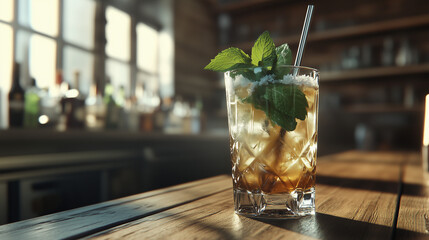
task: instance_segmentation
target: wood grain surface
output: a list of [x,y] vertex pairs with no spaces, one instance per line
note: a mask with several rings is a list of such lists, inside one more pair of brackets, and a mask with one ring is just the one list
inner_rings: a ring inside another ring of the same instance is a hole
[[408,162],[404,167],[402,192],[400,200],[399,210],[396,234],[396,239],[429,239],[429,174],[423,171],[420,158],[416,155],[411,155]]
[[117,200],[7,225],[0,226],[0,239],[53,239],[64,238],[73,239],[77,238],[98,239],[425,239],[429,237],[427,233],[429,201],[429,174],[423,173],[418,153],[390,152],[373,153],[352,151],[320,158],[317,165],[316,204],[316,215],[292,220],[280,220],[251,218],[235,215],[233,207],[232,183],[230,177],[225,175],[140,194]]
[[50,215],[40,217],[6,225],[0,226],[0,239],[4,240],[9,239],[53,239],[76,238],[84,236],[114,226],[155,213],[189,202],[194,201],[200,198],[209,196],[218,192],[231,188],[229,184],[232,180],[226,176],[220,176],[180,185],[169,188],[157,190],[112,201]]
[[399,154],[370,154],[365,159],[366,153],[352,152],[333,157],[321,158],[318,164],[318,172],[316,192],[316,215],[294,220],[272,220],[242,217],[234,214],[231,188],[210,197],[176,207],[93,235],[87,238],[102,239],[196,239],[391,239],[393,232],[397,195],[399,189],[400,165],[407,157]]

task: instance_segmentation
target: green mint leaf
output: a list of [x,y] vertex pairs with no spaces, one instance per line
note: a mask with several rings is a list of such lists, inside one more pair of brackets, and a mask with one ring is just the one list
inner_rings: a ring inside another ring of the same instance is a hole
[[276,50],[277,60],[276,65],[292,65],[292,53],[287,43],[282,45],[276,48]]
[[303,92],[295,85],[273,84],[256,87],[251,95],[242,101],[253,104],[254,107],[263,111],[270,119],[274,124],[278,125],[287,131],[291,131],[295,130],[297,124],[296,119],[305,120],[307,112],[308,103]]
[[[292,65],[292,54],[288,45],[284,44],[276,48],[267,30],[256,41],[252,49],[251,58],[241,50],[237,48],[230,48],[223,51],[216,56],[204,69],[224,72],[234,70],[230,72],[230,77],[235,78],[240,75],[254,82],[258,82],[261,78],[270,74],[275,74],[275,79],[282,79],[284,75],[289,74],[292,69],[279,66],[286,65]],[[256,87],[250,96],[240,100],[251,104],[257,109],[264,111],[267,116],[271,121],[273,125],[278,125],[288,131],[292,131],[296,130],[297,120],[305,120],[307,113],[308,103],[303,92],[295,85],[286,85],[278,83],[270,83]]]
[[292,53],[287,43],[282,45],[276,48],[277,61],[273,67],[273,71],[277,79],[282,79],[284,75],[290,73],[291,69],[289,68],[284,67],[280,67],[278,66],[285,65],[292,65]]
[[211,61],[204,69],[209,70],[224,72],[235,69],[252,67],[251,60],[249,56],[244,52],[240,49],[232,47],[227,49],[226,49],[221,52],[213,59]]
[[294,131],[296,128],[297,123],[294,117],[289,116],[284,114],[276,109],[272,109],[269,113],[269,116],[272,122],[273,122],[280,126],[287,131]]
[[263,97],[269,102],[273,103],[275,108],[280,111],[286,115],[302,120],[305,120],[307,113],[306,107],[308,107],[308,103],[304,93],[295,85],[276,84],[272,84],[266,87],[265,95]]
[[268,32],[268,31],[263,32],[256,41],[252,49],[251,57],[252,57],[251,61],[253,65],[258,66],[273,66],[274,63],[276,59],[276,56],[275,45]]

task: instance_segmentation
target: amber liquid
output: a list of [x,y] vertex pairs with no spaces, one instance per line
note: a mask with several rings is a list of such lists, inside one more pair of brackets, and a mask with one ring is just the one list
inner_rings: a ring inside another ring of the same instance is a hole
[[300,88],[304,93],[308,101],[307,116],[304,121],[297,120],[297,128],[293,131],[285,131],[270,121],[262,110],[255,109],[251,104],[242,102],[237,94],[241,95],[247,92],[246,89],[235,89],[234,93],[227,93],[228,108],[229,112],[230,144],[232,167],[232,172],[234,188],[255,193],[275,194],[280,193],[290,193],[297,189],[306,190],[314,187],[316,170],[317,134],[318,88],[302,86]]

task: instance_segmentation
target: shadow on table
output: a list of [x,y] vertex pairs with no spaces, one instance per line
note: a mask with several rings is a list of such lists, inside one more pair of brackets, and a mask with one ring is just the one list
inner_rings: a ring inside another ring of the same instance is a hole
[[320,175],[316,175],[316,187],[318,183],[319,184],[334,186],[351,188],[358,189],[374,191],[392,193],[398,193],[399,185],[397,181],[387,181],[371,179],[360,179],[354,178],[336,177]]
[[429,196],[429,187],[426,186],[421,184],[405,183],[404,182],[403,187],[402,195],[412,196],[416,196],[423,197]]
[[429,233],[421,233],[407,230],[403,229],[396,229],[395,235],[395,239],[411,239],[415,240],[424,239],[429,239]]
[[[316,185],[319,184],[342,187],[357,189],[373,191],[390,193],[399,194],[399,183],[394,181],[387,181],[371,179],[360,179],[352,178],[336,177],[320,175],[316,175]],[[411,196],[428,196],[429,192],[429,187],[420,184],[408,183],[403,183],[402,190],[401,194]]]
[[320,239],[391,239],[392,235],[392,231],[391,227],[343,218],[320,213],[316,213],[316,215],[294,220],[283,220],[261,219],[253,219],[277,227],[304,235]]

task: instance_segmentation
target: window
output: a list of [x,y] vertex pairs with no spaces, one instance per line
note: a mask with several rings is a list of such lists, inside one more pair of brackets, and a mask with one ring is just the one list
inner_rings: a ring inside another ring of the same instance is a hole
[[157,30],[143,23],[138,23],[136,27],[137,41],[136,39],[137,48],[137,66],[138,70],[136,88],[136,96],[138,97],[140,105],[145,105],[151,108],[156,107],[159,103],[159,77],[158,73],[159,49],[159,35]]
[[59,1],[57,0],[42,0],[44,1],[36,0],[29,0],[29,14],[30,26],[36,31],[52,36],[56,36],[58,33],[58,23],[59,17],[58,19]]
[[[159,101],[160,81],[166,84],[161,78],[172,78],[172,72],[174,61],[171,54],[164,58],[162,52],[171,51],[175,43],[170,39],[170,44],[159,44],[164,39],[158,25],[156,28],[139,21],[138,16],[132,18],[128,13],[112,6],[107,6],[96,0],[0,0],[0,89],[4,98],[10,89],[12,81],[12,71],[13,61],[21,63],[21,83],[24,88],[29,88],[31,78],[35,78],[38,88],[49,88],[54,86],[57,69],[62,69],[64,80],[74,86],[74,72],[80,71],[79,90],[85,95],[89,95],[89,90],[95,76],[100,83],[109,78],[116,89],[123,87],[127,96],[135,95],[134,86],[139,87],[138,94],[143,97],[140,101],[149,102],[154,106]],[[104,17],[106,19],[105,36],[98,36],[95,27],[102,26]],[[5,126],[5,114],[0,112],[0,127]],[[4,112],[7,107],[5,101],[0,98],[0,110]],[[104,73],[95,72],[95,69],[105,69]],[[127,4],[119,4],[119,6],[126,8]],[[136,5],[143,6],[140,2],[136,0]],[[170,68],[166,67],[163,63],[169,63]],[[116,0],[107,2],[115,4]],[[130,39],[133,35],[137,39]],[[171,90],[173,84],[169,82]],[[163,89],[169,89],[163,85]]]
[[12,53],[13,45],[13,34],[12,27],[6,24],[0,23],[0,68],[0,128],[5,128],[7,125],[7,94],[11,87],[11,81],[5,81],[5,79],[12,79],[12,67],[13,51]]
[[136,28],[137,36],[137,64],[138,68],[150,73],[156,73],[158,70],[158,44],[159,40],[158,37],[158,33],[155,29],[150,27],[147,25],[142,23],[138,23]]
[[[14,16],[13,11],[13,4],[14,0],[1,0],[0,3],[0,20],[11,22],[12,21]],[[3,36],[2,34],[1,36]]]
[[93,67],[94,57],[91,53],[69,46],[64,46],[63,63],[63,79],[73,86],[75,86],[74,79],[74,74],[77,70],[80,74],[79,85],[79,90],[85,95],[89,94],[89,90],[92,82],[93,76]]
[[13,43],[12,36],[13,32],[12,31],[12,27],[6,24],[0,23],[0,60],[0,90],[3,92],[8,92],[11,86],[11,81],[5,81],[2,79],[12,79],[12,61],[13,57],[12,55]]
[[107,21],[106,30],[106,40],[107,38],[106,52],[108,56],[124,61],[130,61],[131,30],[131,19],[129,15],[122,11],[110,6],[106,7],[106,17]]
[[65,41],[69,42],[88,49],[92,49],[94,46],[94,38],[95,16],[96,2],[89,0],[76,0],[70,1],[63,1],[64,14],[63,21],[63,36]]
[[37,86],[41,88],[46,88],[53,87],[55,83],[56,57],[56,42],[51,39],[37,34],[33,34],[30,39],[30,76],[34,77],[37,82]]

